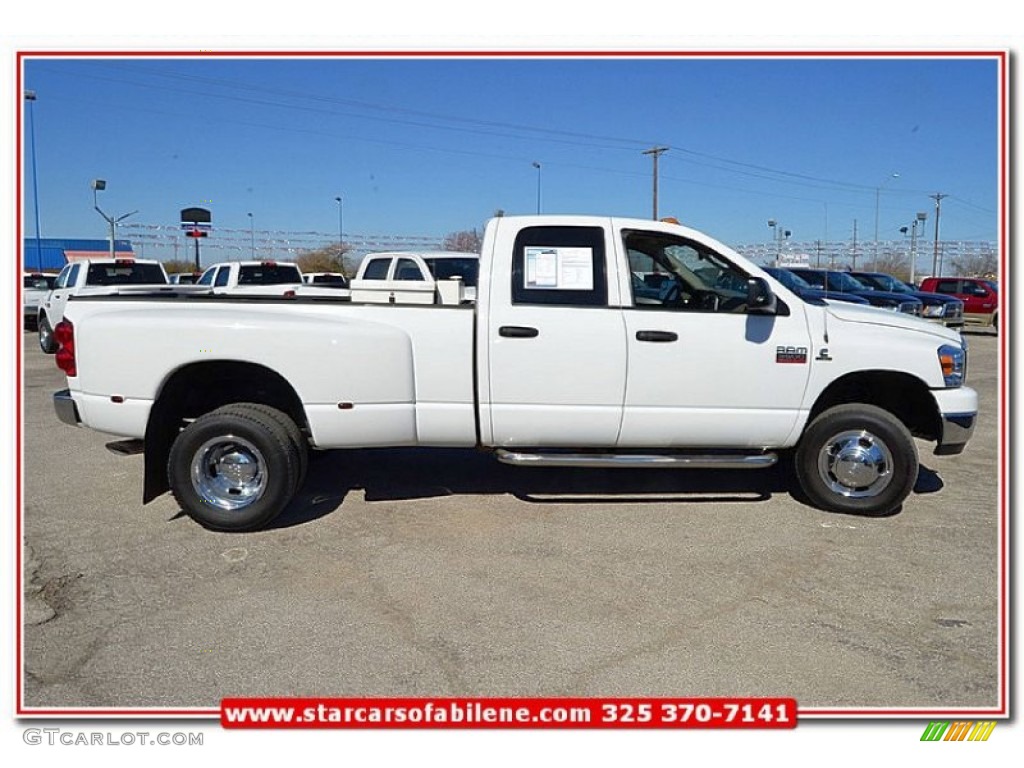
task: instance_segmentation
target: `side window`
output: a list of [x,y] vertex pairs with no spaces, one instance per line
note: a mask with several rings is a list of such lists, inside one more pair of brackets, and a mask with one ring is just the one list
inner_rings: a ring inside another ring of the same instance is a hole
[[395,268],[393,279],[399,281],[423,281],[426,279],[416,262],[410,259],[402,258],[397,261]]
[[604,230],[600,227],[538,226],[521,229],[515,240],[512,263],[512,304],[526,304],[576,306],[608,306],[606,254]]
[[71,265],[67,265],[60,272],[54,285],[54,288],[62,288],[66,287],[67,279],[71,269]]
[[722,257],[699,244],[668,233],[640,231],[626,231],[623,236],[629,264],[634,307],[642,309],[670,309],[680,311],[719,312],[743,312],[746,308],[748,276]]
[[937,284],[936,291],[942,293],[955,294],[960,293],[959,286],[959,281],[955,280],[940,280]]
[[230,266],[224,266],[219,268],[215,280],[214,285],[217,287],[222,287],[227,286],[230,275]]
[[67,282],[67,286],[70,288],[74,288],[76,286],[81,266],[80,264],[76,264],[72,266],[72,267],[68,275]]
[[364,271],[363,275],[363,279],[372,280],[386,280],[390,262],[390,258],[377,258],[371,260]]

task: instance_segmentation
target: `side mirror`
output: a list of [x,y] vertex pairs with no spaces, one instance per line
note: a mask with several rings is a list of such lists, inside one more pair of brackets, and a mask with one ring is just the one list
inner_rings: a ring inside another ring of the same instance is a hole
[[777,300],[768,283],[765,279],[758,277],[750,277],[747,282],[747,298],[746,302],[748,314],[777,314]]

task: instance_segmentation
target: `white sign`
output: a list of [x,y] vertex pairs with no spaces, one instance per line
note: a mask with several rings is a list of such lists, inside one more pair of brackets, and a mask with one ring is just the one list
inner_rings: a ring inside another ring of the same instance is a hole
[[593,249],[582,247],[556,247],[534,246],[525,248],[525,288],[536,289],[587,291],[593,290],[593,268],[594,260]]

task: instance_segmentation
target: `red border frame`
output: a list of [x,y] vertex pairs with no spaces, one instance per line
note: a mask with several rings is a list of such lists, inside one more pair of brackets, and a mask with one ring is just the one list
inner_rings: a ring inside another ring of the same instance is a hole
[[[533,58],[673,58],[792,58],[812,59],[887,58],[995,58],[999,64],[999,149],[1000,281],[1006,284],[1009,273],[1008,175],[1007,170],[1009,146],[1008,51],[994,50],[930,51],[843,51],[809,50],[788,52],[745,50],[726,51],[630,50],[606,51],[587,50],[571,51],[373,50],[361,51],[84,51],[18,51],[16,57],[16,222],[17,286],[15,311],[17,320],[15,416],[16,458],[16,580],[16,695],[15,710],[18,717],[219,718],[219,708],[171,709],[59,709],[25,708],[23,704],[23,545],[23,487],[22,308],[23,230],[23,62],[30,58],[354,58]],[[1006,302],[1000,308],[1002,332],[999,336],[999,512],[998,565],[1000,607],[997,640],[999,659],[999,700],[997,708],[937,709],[910,708],[816,709],[798,710],[799,717],[850,718],[1009,717],[1008,698],[1009,608],[1008,604],[1009,552],[1009,444],[1008,327]]]

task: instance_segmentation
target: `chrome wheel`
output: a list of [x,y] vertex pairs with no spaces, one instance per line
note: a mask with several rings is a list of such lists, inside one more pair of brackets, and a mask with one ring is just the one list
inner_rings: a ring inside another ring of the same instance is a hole
[[266,490],[268,478],[265,459],[259,449],[251,441],[232,435],[225,435],[205,441],[193,455],[190,471],[193,488],[204,502],[222,510],[234,511],[246,508],[260,499]]
[[877,496],[888,487],[894,476],[894,463],[891,451],[882,439],[866,430],[850,430],[838,433],[825,442],[818,456],[817,467],[821,481],[833,492],[849,498],[864,498]]

